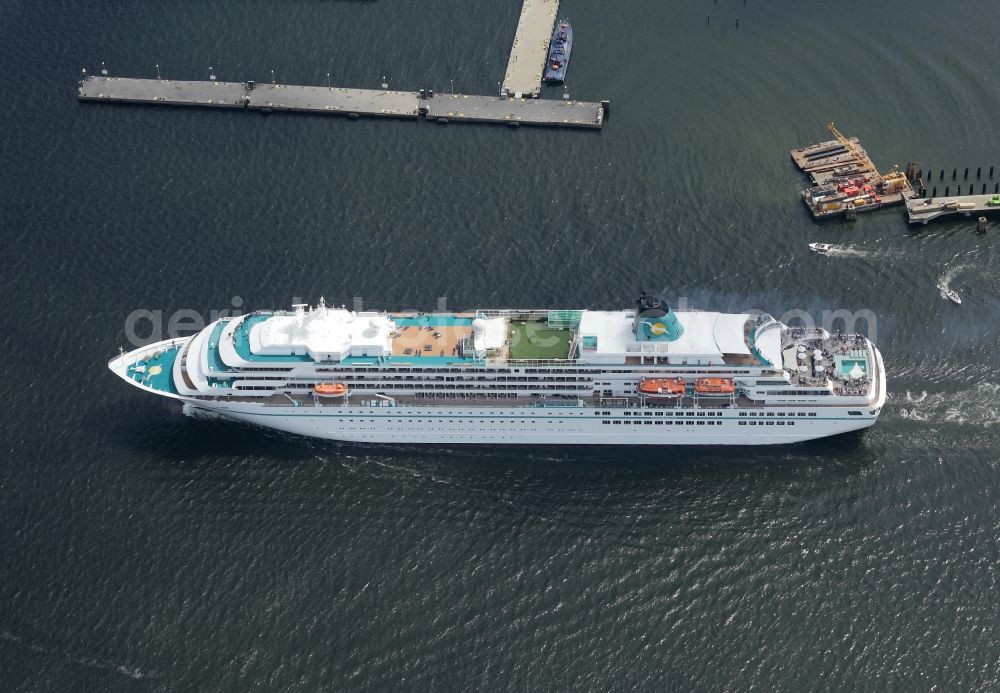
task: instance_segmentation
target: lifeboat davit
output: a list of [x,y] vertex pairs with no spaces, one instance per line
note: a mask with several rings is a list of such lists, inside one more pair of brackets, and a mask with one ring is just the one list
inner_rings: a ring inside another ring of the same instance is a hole
[[700,378],[695,381],[695,392],[699,394],[708,395],[729,395],[735,393],[736,388],[733,380],[726,378]]
[[315,385],[314,392],[317,396],[324,397],[344,397],[348,392],[348,388],[346,384],[340,383],[323,383]]
[[639,388],[640,393],[647,396],[656,397],[674,397],[683,396],[686,391],[686,384],[683,378],[675,378],[671,379],[645,379],[640,383]]

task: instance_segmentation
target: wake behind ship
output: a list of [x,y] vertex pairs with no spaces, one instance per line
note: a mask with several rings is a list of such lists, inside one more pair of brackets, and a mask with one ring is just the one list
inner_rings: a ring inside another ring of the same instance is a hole
[[741,445],[797,442],[873,426],[886,398],[885,372],[879,350],[863,335],[833,335],[822,329],[790,328],[765,314],[674,311],[657,299],[642,294],[632,310],[482,310],[458,313],[360,312],[328,307],[322,299],[317,306],[295,305],[292,311],[264,311],[218,320],[191,337],[167,340],[124,353],[108,362],[109,368],[130,384],[148,392],[183,401],[189,412],[208,411],[228,418],[296,434],[347,441],[454,444],[630,444]]

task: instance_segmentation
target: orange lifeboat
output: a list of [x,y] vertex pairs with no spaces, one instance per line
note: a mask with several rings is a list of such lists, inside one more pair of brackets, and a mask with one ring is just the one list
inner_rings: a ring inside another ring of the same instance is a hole
[[317,396],[326,397],[340,397],[345,396],[348,392],[348,388],[346,384],[340,383],[322,383],[316,385],[314,388],[314,392]]
[[697,394],[714,395],[726,395],[733,394],[736,389],[734,380],[726,378],[700,378],[695,381],[695,390]]
[[654,397],[671,397],[684,396],[686,389],[686,384],[683,378],[674,378],[672,379],[644,379],[639,386],[639,390],[641,394]]

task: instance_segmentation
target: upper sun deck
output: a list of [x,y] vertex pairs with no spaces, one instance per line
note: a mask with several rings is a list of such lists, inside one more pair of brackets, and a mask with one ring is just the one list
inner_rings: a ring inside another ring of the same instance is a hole
[[832,334],[823,329],[792,328],[787,331],[786,339],[782,344],[782,365],[789,375],[791,384],[804,387],[829,387],[836,394],[846,396],[858,396],[867,394],[878,380],[877,363],[873,346],[863,335],[838,333]]
[[[659,313],[663,317],[647,319],[646,313],[626,310],[612,311],[519,309],[450,313],[399,313],[359,312],[327,307],[322,300],[315,308],[297,304],[292,312],[259,312],[218,322],[205,331],[207,351],[202,359],[208,373],[231,373],[243,370],[290,370],[305,364],[437,367],[534,363],[581,365],[745,366],[771,369],[780,365],[783,325],[764,315],[691,311]],[[665,337],[663,322],[670,322],[676,333]]]

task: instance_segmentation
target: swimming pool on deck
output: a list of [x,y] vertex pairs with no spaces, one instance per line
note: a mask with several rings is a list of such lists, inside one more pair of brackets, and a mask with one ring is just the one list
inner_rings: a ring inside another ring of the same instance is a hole
[[461,326],[471,326],[474,318],[449,315],[442,315],[428,314],[430,315],[396,316],[392,316],[391,320],[399,327],[411,326],[432,327]]
[[852,370],[857,366],[865,375],[869,375],[869,367],[867,355],[862,351],[858,354],[838,355],[835,358],[837,370],[844,377],[849,377]]

